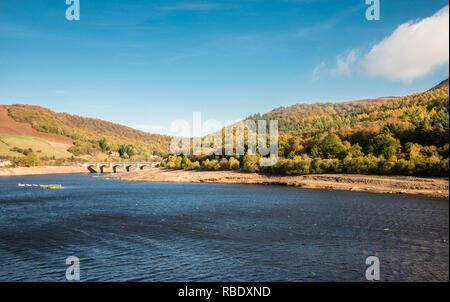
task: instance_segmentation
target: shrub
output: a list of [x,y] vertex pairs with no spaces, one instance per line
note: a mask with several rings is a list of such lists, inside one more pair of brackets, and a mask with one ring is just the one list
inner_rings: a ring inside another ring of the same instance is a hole
[[312,172],[315,173],[338,173],[342,172],[341,169],[341,161],[338,159],[317,159],[313,161],[312,166]]
[[238,170],[240,167],[240,162],[233,157],[232,156],[229,160],[229,169],[232,170]]
[[190,165],[188,165],[187,169],[190,170],[196,170],[200,168],[200,163],[197,161],[193,162],[192,161]]
[[245,155],[243,161],[243,170],[249,172],[259,172],[259,166],[258,164],[259,160],[257,156],[255,155]]
[[229,162],[224,156],[219,162],[219,169],[224,170],[229,170]]
[[39,158],[36,154],[33,153],[29,154],[29,155],[21,157],[15,161],[15,165],[17,166],[28,167],[37,166],[41,165],[41,162]]

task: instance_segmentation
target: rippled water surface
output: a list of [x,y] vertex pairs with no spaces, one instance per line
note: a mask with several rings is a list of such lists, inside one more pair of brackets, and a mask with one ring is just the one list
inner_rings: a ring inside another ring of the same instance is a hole
[[[311,190],[274,186],[267,186],[133,182],[96,178],[88,175],[0,177],[0,281],[65,281],[66,258],[72,255],[80,258],[81,281],[299,281],[365,281],[366,259],[370,255],[378,255],[381,265],[381,280],[448,281],[449,265],[449,223],[448,200],[414,196]],[[17,183],[36,184],[62,183],[64,190],[45,190],[38,187],[19,187]]]

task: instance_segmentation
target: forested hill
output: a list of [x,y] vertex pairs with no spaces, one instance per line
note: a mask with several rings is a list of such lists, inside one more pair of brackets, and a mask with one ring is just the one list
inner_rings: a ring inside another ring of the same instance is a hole
[[449,118],[448,114],[449,98],[448,79],[431,90],[402,97],[398,97],[340,103],[297,104],[289,107],[280,107],[262,115],[258,114],[248,117],[255,120],[262,119],[266,120],[277,119],[282,140],[296,146],[295,150],[289,150],[297,152],[310,141],[328,133],[336,133],[341,140],[346,140],[353,144],[358,143],[367,153],[370,146],[369,141],[380,134],[387,135],[399,140],[403,144],[410,142],[420,144],[424,146],[434,145],[438,148],[448,148],[449,136]]
[[126,158],[136,155],[166,154],[169,150],[171,137],[162,135],[151,134],[125,126],[105,121],[98,119],[82,117],[65,113],[57,113],[45,108],[37,106],[25,105],[7,105],[8,115],[18,122],[24,122],[29,124],[38,131],[42,132],[62,135],[71,138],[75,141],[74,146],[68,150],[76,156],[95,153],[97,151],[103,152],[118,151]]
[[[261,119],[269,120],[276,119],[279,121],[279,129],[282,134],[290,133],[295,134],[299,132],[303,134],[340,130],[345,131],[367,128],[379,128],[389,124],[401,124],[410,128],[417,128],[421,122],[438,124],[438,120],[442,118],[447,112],[449,94],[448,93],[449,84],[448,79],[426,92],[413,94],[409,96],[401,97],[392,97],[346,102],[334,103],[297,104],[287,107],[279,107],[265,114],[256,114],[247,118],[256,120]],[[429,130],[434,130],[431,124]]]
[[280,174],[339,173],[423,175],[448,176],[449,168],[449,94],[448,79],[428,91],[401,97],[393,97],[336,103],[297,104],[292,106],[277,108],[265,114],[254,114],[247,119],[266,120],[269,126],[269,120],[279,120],[279,159],[276,165],[267,168],[258,166],[258,156],[229,157],[192,157],[188,160],[171,157],[162,163],[170,167],[212,169],[216,170],[229,168],[232,160],[234,169],[240,169],[251,172],[266,172]]
[[352,172],[360,170],[364,173],[371,172],[367,165],[376,158],[378,162],[371,173],[394,174],[448,175],[449,139],[449,84],[448,79],[428,91],[403,97],[336,103],[298,104],[288,107],[277,108],[266,114],[250,116],[250,119],[279,120],[280,142],[279,155],[286,158],[293,158],[300,156],[329,161],[325,164],[340,165],[340,167],[324,167],[331,172],[340,171]]

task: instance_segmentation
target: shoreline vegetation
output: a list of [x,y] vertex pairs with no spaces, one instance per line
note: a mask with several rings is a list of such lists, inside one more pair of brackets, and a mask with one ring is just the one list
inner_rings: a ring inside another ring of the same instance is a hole
[[[205,171],[151,168],[144,170],[109,174],[104,176],[98,176],[128,181],[168,182],[189,183],[247,184],[274,185],[282,185],[310,189],[342,190],[379,193],[398,194],[413,194],[444,198],[449,198],[449,178],[402,176],[366,175],[354,174],[315,174],[292,176],[251,173],[236,171]],[[86,168],[78,166],[41,166],[35,167],[0,168],[0,176],[18,176],[83,173],[90,173]]]
[[370,175],[344,174],[316,174],[293,176],[285,176],[255,173],[249,173],[234,171],[203,171],[183,170],[152,168],[144,171],[111,174],[106,177],[130,181],[168,182],[187,183],[207,183],[240,184],[282,185],[310,189],[320,189],[353,191],[396,194],[414,194],[427,196],[449,198],[449,178],[428,178],[408,176],[392,176]]

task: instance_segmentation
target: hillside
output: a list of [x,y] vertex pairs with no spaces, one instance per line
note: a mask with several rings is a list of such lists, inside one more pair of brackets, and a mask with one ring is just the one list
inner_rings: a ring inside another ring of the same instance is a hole
[[143,160],[154,154],[164,154],[169,151],[170,137],[161,135],[151,134],[128,127],[98,119],[86,118],[65,113],[57,113],[45,108],[37,106],[25,105],[0,106],[0,134],[21,135],[41,138],[50,141],[67,143],[72,144],[68,150],[72,156],[98,156],[99,153],[106,154],[113,151],[119,152],[122,158],[133,158]]
[[449,94],[448,79],[431,90],[402,97],[392,97],[337,103],[298,104],[287,107],[279,107],[267,113],[251,115],[248,119],[255,120],[266,120],[268,125],[270,120],[279,120],[279,144],[278,153],[279,159],[276,165],[268,168],[259,166],[257,156],[248,155],[231,157],[209,156],[192,156],[188,159],[172,157],[167,158],[162,164],[168,167],[211,170],[230,170],[232,160],[234,169],[240,169],[251,172],[266,172],[278,174],[343,173],[448,176],[449,167]]
[[40,132],[32,128],[30,124],[23,122],[18,122],[16,121],[8,115],[8,109],[4,106],[0,106],[0,134],[17,135],[21,135],[41,138],[47,140],[55,142],[70,144],[74,142],[71,138],[61,135],[57,134]]

